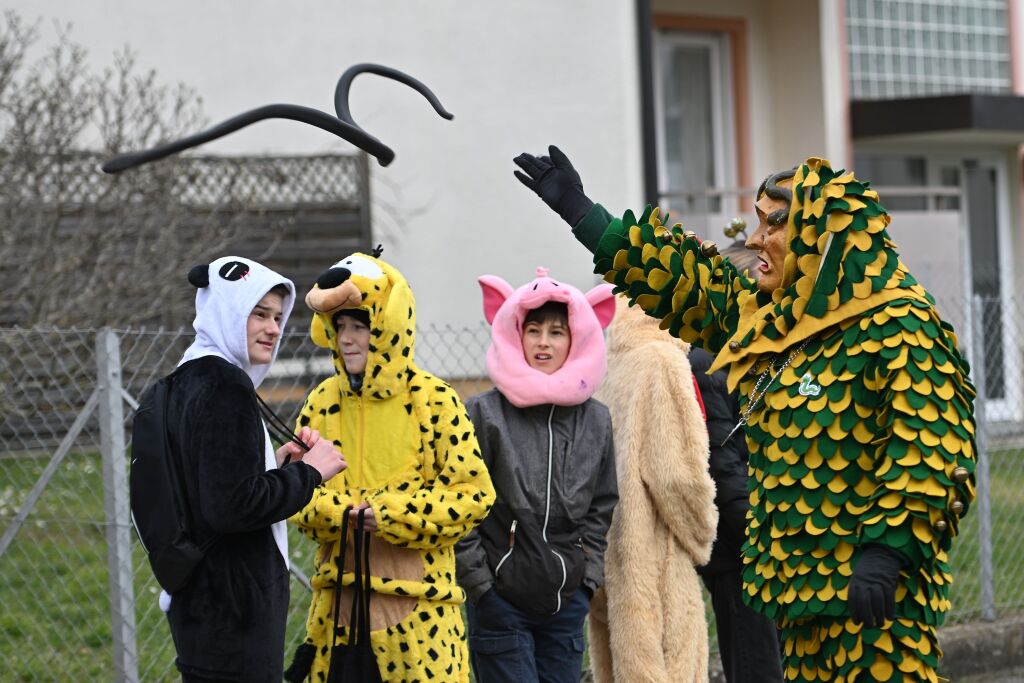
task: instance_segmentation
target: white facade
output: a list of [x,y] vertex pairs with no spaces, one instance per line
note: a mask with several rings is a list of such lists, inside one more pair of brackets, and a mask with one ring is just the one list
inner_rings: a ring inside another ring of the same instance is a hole
[[[43,44],[53,39],[52,20],[72,24],[72,39],[86,46],[97,67],[111,63],[113,51],[127,44],[137,52],[141,67],[156,69],[162,83],[182,82],[197,89],[211,124],[256,106],[281,101],[333,111],[334,84],[344,69],[358,62],[376,62],[402,69],[430,86],[456,118],[450,122],[440,119],[418,94],[399,84],[368,75],[357,78],[351,92],[352,112],[361,126],[393,148],[398,156],[389,168],[373,165],[373,240],[384,243],[384,257],[405,272],[416,293],[420,323],[476,324],[483,318],[476,276],[491,272],[517,284],[532,278],[537,265],[547,265],[554,276],[586,289],[595,282],[589,257],[557,216],[514,179],[512,158],[521,151],[542,152],[550,142],[563,147],[580,169],[589,193],[615,211],[642,204],[636,32],[633,4],[619,0],[490,2],[353,0],[286,3],[263,0],[144,2],[125,0],[7,0],[25,19],[42,18]],[[294,122],[263,122],[203,148],[205,152],[231,154],[286,154],[352,150],[351,146],[322,131]],[[325,267],[344,254],[324,254]]]

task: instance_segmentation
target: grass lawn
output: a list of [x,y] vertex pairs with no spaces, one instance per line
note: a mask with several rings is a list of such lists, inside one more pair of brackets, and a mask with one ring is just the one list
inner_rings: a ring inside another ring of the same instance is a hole
[[[4,681],[113,681],[112,640],[100,461],[97,454],[70,453],[0,562],[0,661],[4,662]],[[1024,533],[1024,452],[998,452],[991,458],[993,544],[996,606],[1000,614],[1024,607],[1024,557],[1021,550]],[[141,681],[178,681],[169,631],[156,603],[157,589],[138,543],[134,553],[138,667]],[[975,619],[980,610],[977,516],[972,513],[964,522],[952,556],[955,579],[952,595],[954,610],[946,623]],[[43,458],[0,459],[0,527],[5,530],[48,460]],[[303,638],[309,593],[293,580],[286,661]],[[309,574],[313,544],[289,529],[293,562]]]
[[[991,492],[991,510],[993,589],[997,616],[1024,609],[1024,451],[994,451],[989,460],[989,476]],[[951,594],[953,609],[946,619],[947,625],[976,619],[981,614],[981,586],[979,520],[976,502],[964,520],[952,549],[951,562],[954,578]]]
[[[100,457],[96,454],[69,454],[0,562],[0,661],[4,661],[3,681],[113,681],[112,639]],[[145,682],[181,681],[173,664],[174,652],[167,623],[157,604],[158,586],[152,578],[141,546],[135,541],[133,557],[136,631],[139,678]],[[46,464],[47,458],[0,459],[0,528],[5,529]],[[298,582],[293,581],[286,656],[290,659],[295,646],[302,641],[309,594]],[[290,528],[290,546],[293,560],[308,573],[314,545]]]

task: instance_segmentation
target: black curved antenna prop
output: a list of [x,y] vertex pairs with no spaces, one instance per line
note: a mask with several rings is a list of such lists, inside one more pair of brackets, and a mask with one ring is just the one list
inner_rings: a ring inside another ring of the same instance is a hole
[[[362,73],[371,73],[403,83],[420,93],[431,105],[437,114],[447,120],[452,120],[455,116],[447,111],[433,92],[425,84],[403,72],[390,67],[371,63],[360,63],[350,67],[343,73],[338,82],[335,91],[335,109],[338,119],[362,130],[355,122],[352,116],[349,105],[349,94],[352,82],[356,76]],[[370,135],[370,137],[376,142],[393,155],[392,151]]]
[[205,131],[162,145],[145,150],[118,155],[102,164],[101,169],[106,173],[114,174],[150,162],[158,160],[227,135],[254,123],[267,119],[278,118],[298,121],[315,126],[338,136],[376,156],[383,153],[388,160],[381,159],[382,165],[387,165],[394,157],[394,152],[358,127],[341,121],[325,112],[299,105],[283,104],[270,104],[248,111],[227,120]]
[[142,151],[120,154],[100,165],[103,172],[113,174],[166,157],[220,138],[259,121],[275,118],[294,120],[312,125],[334,134],[376,157],[381,166],[388,166],[395,157],[394,151],[355,123],[348,109],[347,96],[352,78],[359,73],[372,72],[405,83],[423,94],[441,116],[447,119],[454,118],[443,107],[432,92],[421,82],[399,71],[379,65],[361,64],[350,68],[343,74],[336,90],[336,105],[340,100],[343,84],[344,116],[334,116],[313,108],[289,104],[272,104],[253,109],[231,118],[205,131]]

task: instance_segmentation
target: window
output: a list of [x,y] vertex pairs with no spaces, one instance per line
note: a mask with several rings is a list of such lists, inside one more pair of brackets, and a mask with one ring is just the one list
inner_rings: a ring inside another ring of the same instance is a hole
[[977,93],[1008,93],[1011,88],[1008,0],[846,0],[851,98],[856,99],[882,99],[968,92]]
[[731,188],[735,185],[733,119],[731,95],[732,77],[729,56],[729,38],[726,34],[682,31],[661,31],[656,34],[654,67],[657,129],[659,144],[658,156],[660,204],[685,215],[728,211],[731,200],[718,194],[709,194],[707,190]]

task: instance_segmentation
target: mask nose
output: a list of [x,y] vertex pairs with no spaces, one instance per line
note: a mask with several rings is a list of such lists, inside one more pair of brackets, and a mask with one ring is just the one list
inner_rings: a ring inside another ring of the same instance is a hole
[[322,290],[327,290],[338,286],[348,280],[351,276],[351,271],[346,268],[330,268],[319,276],[316,282],[317,286]]

